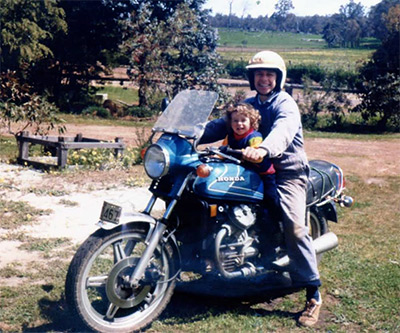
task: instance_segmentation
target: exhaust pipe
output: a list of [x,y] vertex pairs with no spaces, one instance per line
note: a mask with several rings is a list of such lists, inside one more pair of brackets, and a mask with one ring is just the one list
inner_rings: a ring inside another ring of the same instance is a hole
[[[338,239],[336,235],[332,232],[329,232],[313,240],[313,245],[316,255],[318,255],[330,250],[338,246]],[[278,268],[283,268],[289,265],[290,264],[290,260],[287,254],[285,256],[277,260],[272,263],[275,268],[280,269]]]
[[338,239],[336,235],[332,232],[328,232],[314,240],[313,243],[314,248],[317,255],[333,249],[334,248],[338,246]]

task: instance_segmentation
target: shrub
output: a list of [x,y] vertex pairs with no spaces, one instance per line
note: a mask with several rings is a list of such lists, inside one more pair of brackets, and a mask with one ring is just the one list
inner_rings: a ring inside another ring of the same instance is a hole
[[[6,127],[9,133],[14,134],[21,132],[32,126],[34,134],[46,134],[52,129],[57,128],[60,134],[65,131],[65,126],[60,124],[65,122],[57,116],[58,108],[52,103],[48,102],[46,98],[33,92],[31,87],[27,84],[22,84],[15,72],[9,71],[0,75],[0,127]],[[16,124],[16,129],[12,130],[11,125]]]
[[81,166],[87,169],[103,170],[114,169],[129,169],[133,165],[140,163],[141,160],[139,148],[133,148],[127,147],[124,151],[123,155],[116,158],[112,150],[100,148],[101,149],[86,149],[74,150],[72,153],[68,154],[68,159],[67,163],[70,165]]
[[306,77],[316,82],[320,82],[324,80],[325,79],[327,74],[325,69],[324,69],[319,66],[314,64],[308,65],[301,64],[299,65],[294,65],[289,67],[287,72],[287,76],[289,80],[293,83],[303,84],[303,77]]
[[108,119],[111,118],[111,114],[109,110],[103,107],[99,106],[89,106],[82,111],[82,115],[89,115],[96,116],[102,118]]
[[155,113],[155,111],[152,111],[150,108],[146,107],[136,106],[132,106],[127,109],[126,114],[134,117],[143,118],[152,117]]
[[225,69],[227,73],[230,77],[242,78],[245,79],[246,77],[246,70],[247,62],[243,60],[231,60],[225,63]]

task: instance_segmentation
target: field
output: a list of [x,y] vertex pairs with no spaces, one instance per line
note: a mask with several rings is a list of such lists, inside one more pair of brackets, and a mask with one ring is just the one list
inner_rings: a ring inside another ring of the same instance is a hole
[[247,60],[256,52],[266,49],[273,50],[280,53],[287,63],[287,66],[302,64],[316,64],[324,68],[331,69],[335,69],[339,68],[347,70],[354,70],[370,57],[373,51],[370,47],[376,46],[373,41],[365,40],[364,48],[356,49],[345,49],[337,48],[331,49],[327,48],[325,42],[320,35],[285,33],[257,32],[245,32],[237,30],[233,30],[219,29],[220,43],[219,52],[224,59]]

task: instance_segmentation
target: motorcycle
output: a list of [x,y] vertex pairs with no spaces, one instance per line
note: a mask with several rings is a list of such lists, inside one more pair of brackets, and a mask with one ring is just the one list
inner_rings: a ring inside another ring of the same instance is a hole
[[[155,124],[149,146],[144,156],[144,169],[152,181],[149,189],[152,194],[146,208],[141,212],[135,212],[114,203],[104,202],[97,230],[84,241],[77,251],[70,264],[66,280],[66,299],[72,316],[93,330],[101,332],[125,332],[142,330],[150,325],[164,310],[172,297],[174,289],[218,296],[247,299],[283,295],[297,290],[290,278],[290,259],[286,253],[282,227],[279,221],[271,221],[263,204],[263,183],[258,174],[244,167],[233,151],[198,144],[218,97],[217,93],[208,91],[186,90],[179,93],[166,108]],[[345,184],[342,170],[334,164],[320,160],[310,161],[311,171],[307,193],[307,221],[318,258],[325,252],[338,246],[338,240],[334,232],[329,232],[327,220],[338,222],[336,205],[350,207],[354,199],[343,194]],[[165,201],[165,209],[162,216],[156,217],[151,214],[155,204],[158,199]]]

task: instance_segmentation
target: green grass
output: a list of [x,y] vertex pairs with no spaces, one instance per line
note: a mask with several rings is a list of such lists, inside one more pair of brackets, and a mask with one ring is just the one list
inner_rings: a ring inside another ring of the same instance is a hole
[[97,117],[69,114],[59,114],[65,120],[67,127],[69,123],[72,124],[98,125],[101,126],[116,126],[137,127],[150,126],[154,125],[154,122],[150,123],[144,121],[142,122],[138,122],[130,120],[120,119],[105,119]]
[[[323,315],[318,331],[328,332],[399,332],[400,284],[400,257],[398,236],[400,216],[400,176],[382,176],[380,184],[369,184],[358,175],[356,166],[347,179],[348,194],[355,198],[355,205],[350,209],[339,209],[339,223],[330,223],[330,228],[338,235],[340,247],[324,255],[320,268],[323,283],[322,292],[324,298]],[[65,331],[70,329],[68,315],[64,302],[64,283],[68,261],[59,249],[67,245],[64,239],[34,240],[28,237],[23,237],[19,240],[26,243],[21,248],[41,254],[46,262],[36,263],[24,268],[15,263],[0,270],[0,277],[24,279],[24,284],[16,286],[0,286],[0,330],[7,332],[20,332],[29,330],[42,331]],[[271,305],[264,303],[251,305],[208,297],[187,296],[176,294],[164,313],[152,326],[149,332],[220,332],[224,331],[243,332],[303,332],[304,330],[296,327],[296,315],[303,305],[304,291],[278,299]],[[15,214],[25,215],[31,210],[27,205],[10,209]],[[71,248],[66,252],[71,255]]]
[[[255,49],[260,50],[266,49],[276,51],[285,59],[287,66],[302,64],[316,64],[324,68],[332,70],[337,69],[354,70],[365,61],[370,58],[374,50],[366,48],[354,49],[345,49],[339,48],[329,49],[320,35],[310,35],[290,33],[254,32],[247,32],[236,30],[219,29],[220,43],[221,50],[219,51],[222,57],[227,60],[248,60],[255,54]],[[366,43],[372,43],[372,40],[366,40]],[[241,43],[246,40],[245,44]]]
[[137,89],[127,88],[126,87],[110,86],[105,85],[105,86],[99,88],[98,92],[96,93],[108,94],[108,99],[115,101],[115,102],[119,100],[131,105],[132,104],[137,104],[138,102],[138,93]]
[[[47,215],[51,212],[48,210],[36,209],[27,203],[22,201],[11,201],[0,198],[0,228],[9,230],[17,228],[22,225],[26,224],[30,224],[36,221],[38,216],[43,215]],[[7,188],[7,186],[11,185],[4,181],[0,181],[0,186]]]
[[242,30],[220,28],[218,29],[219,39],[219,45],[222,47],[247,47],[258,48],[281,49],[319,49],[326,48],[326,43],[320,35],[312,34],[302,34],[278,32],[263,31],[257,32],[250,32]]
[[400,139],[400,133],[373,134],[362,134],[344,133],[332,132],[314,131],[304,130],[304,134],[305,138],[332,138],[354,140],[370,141],[383,140],[396,140]]
[[11,159],[15,159],[16,158],[18,153],[17,148],[18,150],[16,140],[12,137],[0,136],[0,162],[7,162]]

